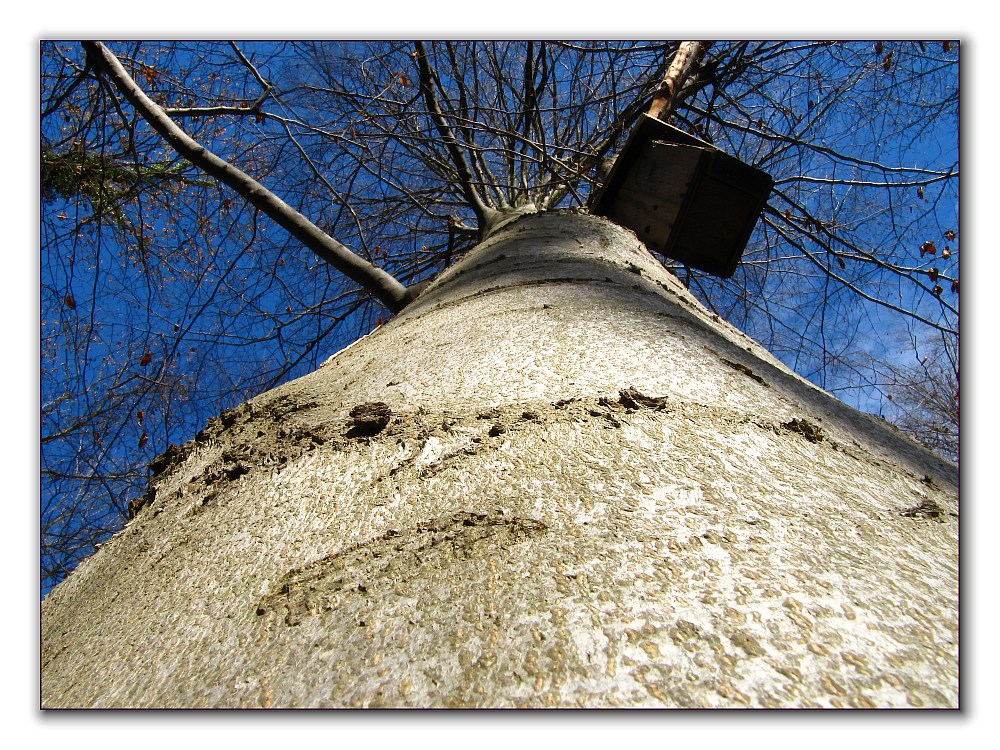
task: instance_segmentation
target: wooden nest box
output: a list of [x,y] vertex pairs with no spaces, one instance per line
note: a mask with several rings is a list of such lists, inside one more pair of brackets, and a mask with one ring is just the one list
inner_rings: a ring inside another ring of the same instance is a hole
[[591,211],[630,229],[650,248],[687,265],[721,277],[732,276],[773,186],[773,180],[767,173],[746,164],[699,139],[648,115],[642,116],[601,187],[590,200]]

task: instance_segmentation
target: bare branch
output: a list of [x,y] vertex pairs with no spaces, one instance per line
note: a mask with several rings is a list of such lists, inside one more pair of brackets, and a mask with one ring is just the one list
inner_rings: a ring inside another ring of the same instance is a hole
[[272,90],[273,86],[262,76],[257,68],[244,54],[237,44],[231,41],[230,46],[243,64],[251,73],[260,85],[266,91]]
[[466,199],[479,220],[481,234],[485,234],[499,216],[499,212],[487,205],[474,187],[472,172],[461,149],[457,139],[444,118],[443,113],[434,91],[435,75],[430,66],[425,45],[419,41],[415,43],[417,61],[420,74],[420,84],[425,97],[425,101],[432,118],[447,148],[461,179],[461,186]]
[[339,271],[374,294],[391,312],[398,312],[410,301],[410,295],[400,282],[330,237],[305,217],[247,174],[212,153],[189,136],[171,120],[167,114],[140,89],[111,51],[100,42],[84,42],[83,46],[92,65],[106,75],[137,111],[179,154],[210,175],[230,187],[288,231],[308,248]]
[[706,46],[700,42],[681,42],[664,78],[655,92],[648,114],[653,117],[666,121],[678,106],[680,102],[680,94],[685,84],[696,71],[701,57],[706,50]]
[[918,321],[930,327],[946,333],[957,335],[958,331],[945,325],[936,322],[905,308],[874,296],[833,271],[824,264],[798,240],[785,232],[773,222],[769,222],[770,226],[790,244],[800,250],[805,257],[832,279],[836,281],[864,299]]

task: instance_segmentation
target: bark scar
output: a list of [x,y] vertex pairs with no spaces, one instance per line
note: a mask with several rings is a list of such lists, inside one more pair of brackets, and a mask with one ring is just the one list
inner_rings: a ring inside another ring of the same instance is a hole
[[272,591],[261,599],[256,610],[258,616],[285,608],[284,623],[290,626],[298,625],[304,617],[340,608],[351,601],[366,597],[380,590],[392,590],[398,582],[416,577],[422,567],[445,568],[467,561],[502,552],[546,533],[549,527],[539,521],[496,513],[484,514],[463,511],[434,519],[406,530],[391,529],[375,539],[328,556],[285,574]]

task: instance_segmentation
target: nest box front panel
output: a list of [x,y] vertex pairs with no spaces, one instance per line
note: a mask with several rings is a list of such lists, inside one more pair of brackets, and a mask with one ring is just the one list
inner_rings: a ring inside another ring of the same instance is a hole
[[654,141],[643,145],[642,152],[626,172],[607,209],[608,218],[633,230],[645,244],[659,250],[665,248],[690,191],[691,184],[697,173],[702,155],[702,149]]
[[773,186],[773,181],[769,175],[730,156],[716,148],[654,118],[643,116],[592,203],[592,211],[631,229],[654,251],[715,275],[727,277],[733,274]]

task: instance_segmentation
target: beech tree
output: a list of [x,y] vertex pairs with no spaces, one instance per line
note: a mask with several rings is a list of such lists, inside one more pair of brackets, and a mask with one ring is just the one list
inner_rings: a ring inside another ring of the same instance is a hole
[[[842,393],[879,385],[857,362],[892,353],[884,340],[906,327],[957,336],[956,148],[957,46],[950,43],[390,43],[373,44],[193,45],[49,45],[43,55],[43,187],[49,212],[43,227],[43,418],[54,428],[44,435],[43,577],[58,581],[126,513],[134,519],[43,602],[43,705],[957,705],[957,470],[880,422],[851,410],[788,369]],[[651,254],[629,232],[585,211],[588,196],[635,123],[648,111],[771,173],[776,186],[738,272],[727,281]],[[318,370],[326,351],[351,344]]]

